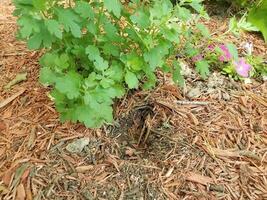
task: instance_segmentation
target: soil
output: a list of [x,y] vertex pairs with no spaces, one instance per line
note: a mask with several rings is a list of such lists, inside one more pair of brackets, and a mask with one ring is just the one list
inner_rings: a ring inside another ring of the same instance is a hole
[[[183,90],[179,88],[170,80],[159,73],[160,83],[153,91],[133,91],[114,105],[116,119],[113,125],[106,125],[99,129],[87,129],[82,124],[61,123],[52,101],[48,97],[49,89],[41,85],[38,81],[39,66],[38,59],[41,53],[28,51],[23,43],[16,40],[16,20],[12,15],[13,7],[9,0],[1,0],[0,8],[0,106],[0,139],[0,199],[41,199],[69,200],[76,199],[124,200],[139,199],[157,200],[172,199],[210,200],[215,199],[242,199],[259,200],[267,199],[267,91],[266,82],[259,82],[255,80],[250,84],[236,82],[216,72],[214,72],[206,82],[195,77],[196,73],[186,77],[187,85]],[[239,45],[246,41],[253,41],[256,55],[266,56],[267,47],[258,35],[246,33],[239,38],[229,35],[229,40]],[[227,19],[213,16],[208,25],[212,32],[223,33],[227,28]],[[19,74],[27,72],[27,80],[18,83],[7,90],[3,88]],[[68,147],[79,142],[84,142],[83,148],[74,152]]]

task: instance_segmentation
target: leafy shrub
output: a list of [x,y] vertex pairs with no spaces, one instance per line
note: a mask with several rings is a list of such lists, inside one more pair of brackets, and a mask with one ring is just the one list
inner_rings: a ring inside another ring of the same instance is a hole
[[[183,50],[182,45],[186,46],[186,51],[191,57],[196,54],[192,42],[194,31],[191,23],[196,23],[200,16],[191,14],[190,7],[205,17],[205,13],[200,0],[183,0],[174,7],[169,0],[154,0],[151,4],[147,4],[143,1],[135,0],[125,7],[119,0],[88,1],[84,0],[61,1],[55,0],[13,0],[16,7],[14,14],[18,17],[19,30],[18,35],[19,39],[27,41],[28,49],[46,49],[45,53],[40,60],[41,69],[40,80],[44,84],[52,87],[51,97],[55,102],[56,107],[61,116],[62,121],[82,122],[88,127],[98,127],[105,123],[110,123],[113,119],[113,112],[112,105],[115,99],[123,96],[128,89],[136,89],[140,87],[147,89],[153,88],[158,80],[155,74],[157,68],[166,72],[172,72],[174,81],[179,84],[183,82],[178,61],[169,58],[176,54],[176,46]],[[197,69],[204,78],[208,73],[208,63],[204,62],[198,64]],[[205,27],[198,24],[197,28],[202,34],[207,34]]]

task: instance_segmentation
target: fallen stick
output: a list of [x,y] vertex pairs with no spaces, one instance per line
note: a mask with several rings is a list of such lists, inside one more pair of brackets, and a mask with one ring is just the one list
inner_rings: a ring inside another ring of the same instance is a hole
[[2,54],[3,57],[16,56],[22,56],[28,54],[24,52],[20,52],[22,53],[10,53]]
[[19,96],[25,92],[25,89],[22,89],[22,90],[16,93],[10,97],[6,99],[1,102],[0,103],[0,109],[4,107],[14,100]]
[[177,104],[186,105],[208,105],[212,102],[197,101],[187,101],[177,100],[176,102]]

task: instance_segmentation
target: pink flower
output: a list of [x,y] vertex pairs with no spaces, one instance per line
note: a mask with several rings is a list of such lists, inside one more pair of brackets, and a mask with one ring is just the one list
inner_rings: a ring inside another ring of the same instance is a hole
[[213,51],[215,49],[215,45],[214,44],[210,44],[210,46],[209,44],[207,48],[211,51]]
[[237,73],[241,76],[247,78],[245,77],[249,77],[249,72],[251,69],[251,65],[245,62],[247,61],[243,58],[241,58],[236,62],[235,60],[234,65],[234,66],[236,70]]
[[232,56],[226,45],[220,45],[219,48],[221,49],[222,53],[222,54],[219,58],[220,61],[225,62],[230,61],[232,57]]
[[192,57],[193,62],[197,62],[202,60],[203,58],[204,57],[200,54],[197,55]]

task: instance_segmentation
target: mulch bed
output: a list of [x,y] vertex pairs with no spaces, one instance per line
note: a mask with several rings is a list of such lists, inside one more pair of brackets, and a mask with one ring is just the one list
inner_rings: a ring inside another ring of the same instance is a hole
[[[254,83],[246,86],[236,82],[234,89],[228,87],[217,90],[212,93],[206,93],[195,99],[188,99],[183,91],[178,88],[166,77],[162,77],[165,81],[152,91],[134,91],[114,106],[116,119],[113,125],[107,125],[100,129],[93,130],[87,129],[81,124],[60,123],[52,101],[48,97],[49,89],[40,85],[38,81],[38,63],[39,53],[27,51],[24,43],[18,42],[15,37],[16,27],[15,20],[11,14],[13,8],[9,0],[5,0],[0,3],[0,186],[0,199],[63,199],[187,199],[247,199],[254,200],[267,199],[267,90],[266,83]],[[267,51],[261,39],[253,35],[246,34],[242,39],[253,41],[257,53],[264,55]],[[2,88],[20,72],[27,72],[27,80],[17,84],[7,91]],[[75,153],[69,153],[68,146],[79,139],[88,141],[82,151]],[[216,18],[211,20],[211,28],[217,29],[216,25],[222,27]],[[224,99],[217,95],[221,92],[228,93],[228,98]]]

